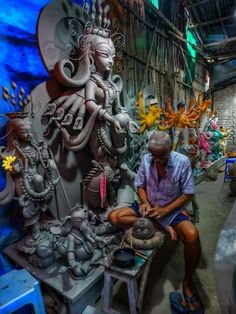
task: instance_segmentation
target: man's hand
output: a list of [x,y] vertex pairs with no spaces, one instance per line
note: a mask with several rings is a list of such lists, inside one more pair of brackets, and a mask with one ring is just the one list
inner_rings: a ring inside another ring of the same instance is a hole
[[146,217],[147,216],[151,218],[155,218],[159,219],[164,217],[167,214],[165,209],[161,207],[157,206],[147,209],[146,213]]
[[147,216],[147,211],[151,208],[150,204],[145,203],[141,203],[143,204],[140,204],[140,210],[141,214],[143,217]]

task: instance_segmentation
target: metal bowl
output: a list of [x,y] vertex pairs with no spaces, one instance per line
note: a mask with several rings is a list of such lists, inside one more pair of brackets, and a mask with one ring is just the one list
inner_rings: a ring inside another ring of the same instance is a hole
[[135,262],[135,250],[131,248],[125,247],[124,248],[120,248],[116,249],[113,253],[113,264],[121,268],[128,268],[134,266]]

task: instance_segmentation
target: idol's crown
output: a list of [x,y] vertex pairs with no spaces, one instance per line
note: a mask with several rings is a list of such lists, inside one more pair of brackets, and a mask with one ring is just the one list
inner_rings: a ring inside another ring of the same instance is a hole
[[91,18],[91,22],[86,25],[86,29],[85,30],[86,34],[93,34],[101,36],[105,38],[109,37],[110,33],[109,27],[111,23],[110,19],[107,18],[107,14],[109,10],[109,5],[107,5],[103,6],[104,0],[93,0],[92,5],[92,11],[90,16]]

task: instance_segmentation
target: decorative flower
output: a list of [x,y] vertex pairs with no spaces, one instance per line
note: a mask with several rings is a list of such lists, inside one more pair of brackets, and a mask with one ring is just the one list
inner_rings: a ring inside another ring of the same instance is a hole
[[15,160],[16,160],[16,156],[15,156],[10,155],[6,157],[3,161],[3,167],[5,170],[9,170],[11,172],[13,171],[13,167],[12,165]]

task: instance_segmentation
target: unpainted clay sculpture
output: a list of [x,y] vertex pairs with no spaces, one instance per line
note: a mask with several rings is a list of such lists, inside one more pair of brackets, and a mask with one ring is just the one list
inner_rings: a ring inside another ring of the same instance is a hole
[[83,204],[85,208],[91,209],[102,218],[107,218],[109,211],[117,205],[117,200],[116,196],[120,181],[122,177],[125,177],[130,180],[130,181],[134,179],[135,173],[129,169],[125,163],[122,163],[118,169],[112,168],[108,162],[98,163],[94,160],[92,160],[93,167],[86,176],[83,181]]
[[59,231],[56,231],[55,228],[50,231],[53,233],[59,234],[63,237],[58,241],[56,245],[57,252],[62,255],[66,255],[71,275],[76,278],[84,277],[92,273],[91,272],[97,264],[98,260],[103,257],[103,249],[101,249],[113,241],[113,236],[107,237],[98,236],[92,229],[90,218],[91,211],[83,208],[77,203],[74,208],[71,210],[70,215],[66,217]]
[[[67,58],[60,60],[56,62],[52,71],[54,79],[63,87],[64,92],[58,97],[47,104],[43,119],[45,121],[54,122],[59,129],[63,138],[64,146],[71,151],[79,151],[89,144],[93,159],[101,165],[106,163],[106,168],[110,167],[110,172],[114,174],[114,178],[119,175],[122,168],[126,168],[127,176],[120,176],[121,181],[119,185],[123,185],[123,193],[134,193],[132,185],[129,181],[130,177],[134,177],[133,173],[122,162],[123,156],[127,149],[126,139],[129,132],[139,132],[139,126],[131,119],[126,110],[120,103],[120,94],[123,84],[121,78],[117,75],[111,76],[115,55],[115,48],[114,43],[118,40],[110,37],[109,27],[110,21],[107,17],[109,6],[105,5],[100,1],[94,1],[92,8],[91,18],[89,22],[85,23],[84,34],[79,34],[76,41],[77,45],[74,47],[77,57],[71,55]],[[114,194],[113,188],[107,191],[107,196],[110,200],[107,205],[111,208],[115,203],[115,199],[114,195],[108,196],[109,193]],[[84,207],[90,203],[90,192],[83,194]],[[81,22],[79,19],[71,19],[70,24],[74,23],[82,29]],[[91,173],[94,169],[92,168],[88,173],[87,177],[91,178]],[[103,203],[101,198],[96,205]],[[133,195],[128,197],[133,199]],[[127,184],[128,189],[124,188]],[[121,197],[119,197],[118,204],[120,201]],[[84,182],[86,187],[88,183]]]
[[0,204],[3,205],[11,202],[16,194],[17,198],[18,196],[19,204],[22,208],[25,221],[25,227],[31,227],[31,235],[35,240],[39,235],[39,229],[37,225],[40,213],[46,211],[55,188],[59,180],[59,178],[55,162],[50,154],[47,146],[43,143],[38,143],[37,136],[32,129],[31,121],[30,121],[26,113],[13,113],[8,115],[9,119],[7,126],[7,147],[0,147],[0,159],[5,160],[12,156],[12,162],[10,168],[6,169],[6,186],[4,190],[0,192]]
[[153,237],[155,232],[154,226],[150,219],[142,217],[135,222],[132,229],[132,236],[138,239],[149,239]]
[[145,217],[141,217],[137,219],[137,220],[133,225],[133,227],[128,230],[125,235],[125,241],[130,245],[136,249],[153,249],[162,245],[164,238],[164,233],[155,229],[153,224],[151,220],[149,218]]

